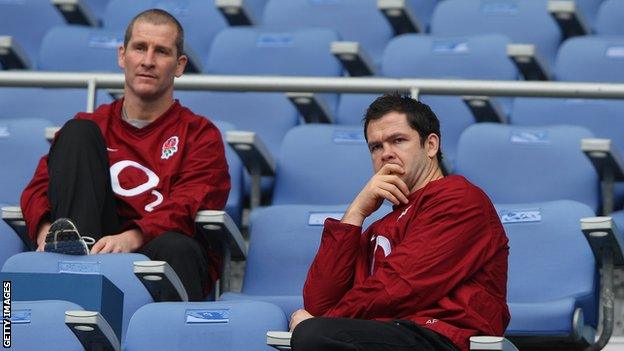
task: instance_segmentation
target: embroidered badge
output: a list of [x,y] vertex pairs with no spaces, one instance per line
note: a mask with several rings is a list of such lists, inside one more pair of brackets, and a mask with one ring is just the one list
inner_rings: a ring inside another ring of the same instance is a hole
[[168,159],[174,154],[178,151],[178,147],[179,139],[177,136],[172,136],[163,143],[162,150],[161,159]]

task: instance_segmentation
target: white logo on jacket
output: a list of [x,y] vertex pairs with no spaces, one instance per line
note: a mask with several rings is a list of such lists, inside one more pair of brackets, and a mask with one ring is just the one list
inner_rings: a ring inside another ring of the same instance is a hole
[[[160,180],[157,174],[153,171],[137,162],[129,160],[123,160],[114,164],[110,167],[111,183],[113,191],[120,196],[131,197],[139,195],[156,187]],[[127,167],[131,167],[144,172],[148,179],[145,183],[129,189],[126,189],[121,186],[119,178],[120,173]],[[156,196],[156,200],[146,205],[144,209],[148,212],[152,212],[156,206],[160,205],[163,201],[163,195],[156,190],[152,190],[150,194]]]
[[392,251],[392,245],[389,239],[384,236],[380,235],[379,235],[371,237],[371,241],[374,240],[376,241],[374,250],[373,251],[373,256],[370,270],[372,275],[374,271],[376,253],[378,248],[381,248],[383,251],[384,257],[387,257]]
[[396,221],[398,222],[408,211],[412,206],[411,204],[410,206],[409,206],[403,211],[402,212],[399,216]]

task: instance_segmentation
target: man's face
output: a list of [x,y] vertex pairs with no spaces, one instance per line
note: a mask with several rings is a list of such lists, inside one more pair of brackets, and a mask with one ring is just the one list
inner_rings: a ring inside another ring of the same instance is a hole
[[175,43],[177,28],[172,24],[163,24],[157,25],[139,20],[134,23],[131,38],[126,47],[120,47],[118,54],[118,64],[125,71],[126,95],[130,94],[142,100],[157,100],[163,97],[172,97],[174,77],[182,76],[187,60],[186,56],[182,55],[178,58]]
[[369,150],[370,150],[374,169],[376,174],[386,163],[397,164],[403,168],[405,172],[401,178],[412,192],[414,187],[423,176],[430,163],[434,162],[435,156],[438,150],[438,138],[432,133],[425,142],[424,146],[421,146],[421,139],[417,131],[411,128],[408,122],[407,117],[404,113],[390,112],[379,119],[370,121],[368,125],[367,133]]

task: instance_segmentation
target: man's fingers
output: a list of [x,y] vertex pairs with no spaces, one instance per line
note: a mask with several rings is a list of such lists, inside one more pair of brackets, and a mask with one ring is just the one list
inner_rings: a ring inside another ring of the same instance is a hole
[[392,202],[396,205],[400,205],[402,203],[407,204],[409,201],[406,196],[397,186],[392,183],[390,183],[382,182],[379,186],[379,188],[384,190],[392,194],[395,199],[397,199],[397,203]]
[[100,252],[105,245],[107,240],[104,239],[106,238],[102,238],[96,242],[93,246],[90,251],[93,255],[94,254],[100,253]]
[[379,189],[379,195],[392,203],[397,206],[401,204],[399,200],[389,191],[384,189]]
[[405,172],[402,166],[396,164],[388,163],[383,166],[378,173],[379,174],[383,174],[387,175],[394,174],[402,174]]

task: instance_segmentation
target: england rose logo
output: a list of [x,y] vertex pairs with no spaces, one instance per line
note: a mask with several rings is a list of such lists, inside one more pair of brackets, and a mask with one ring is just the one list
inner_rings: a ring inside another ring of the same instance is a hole
[[174,154],[178,151],[178,147],[179,139],[177,136],[172,136],[163,143],[162,150],[161,159],[168,159]]

